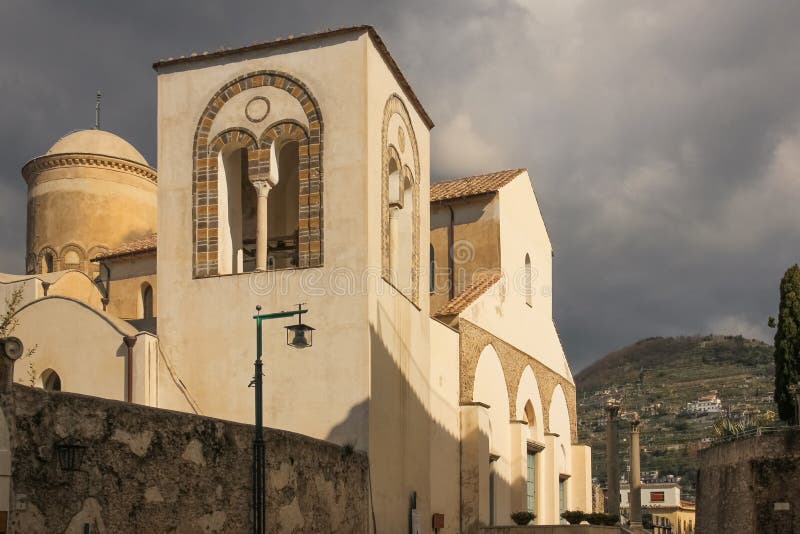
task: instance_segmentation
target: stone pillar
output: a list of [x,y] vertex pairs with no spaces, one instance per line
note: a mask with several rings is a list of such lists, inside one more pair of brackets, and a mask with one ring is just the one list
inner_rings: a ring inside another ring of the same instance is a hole
[[631,422],[630,441],[630,465],[631,469],[630,478],[630,491],[629,495],[630,507],[630,527],[633,529],[641,528],[641,487],[640,464],[640,436],[639,429],[640,421],[637,414]]
[[620,408],[620,402],[615,400],[610,400],[605,407],[608,417],[607,421],[606,444],[607,482],[607,504],[606,509],[609,514],[619,515],[620,511],[620,493],[619,482],[618,451],[617,418]]
[[256,248],[256,271],[267,271],[268,243],[268,224],[267,219],[268,201],[268,194],[272,187],[271,183],[265,180],[261,180],[252,182],[257,192],[257,225]]

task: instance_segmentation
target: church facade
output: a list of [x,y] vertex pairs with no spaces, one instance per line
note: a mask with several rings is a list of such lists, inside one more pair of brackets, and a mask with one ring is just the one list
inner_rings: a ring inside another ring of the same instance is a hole
[[527,171],[521,168],[430,184],[430,133],[433,123],[374,29],[362,26],[158,62],[158,171],[131,146],[111,133],[91,130],[69,134],[22,169],[29,188],[26,275],[0,275],[0,297],[22,292],[16,334],[37,353],[17,364],[14,378],[19,382],[251,423],[254,407],[251,389],[256,305],[266,312],[292,309],[301,301],[309,309],[303,320],[315,328],[313,346],[301,351],[288,346],[281,321],[264,323],[264,424],[364,450],[369,456],[373,518],[377,532],[404,532],[411,522],[430,533],[433,514],[444,514],[444,532],[476,532],[480,525],[508,525],[515,511],[532,511],[537,524],[558,524],[563,509],[591,510],[590,450],[577,442],[574,382],[552,319],[552,249]]

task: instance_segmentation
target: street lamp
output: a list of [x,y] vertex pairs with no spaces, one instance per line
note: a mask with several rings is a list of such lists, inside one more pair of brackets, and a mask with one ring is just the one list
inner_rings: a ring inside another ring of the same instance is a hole
[[256,320],[257,336],[257,356],[254,364],[255,370],[254,378],[252,384],[255,388],[255,436],[253,444],[253,466],[252,470],[253,480],[253,534],[265,534],[265,450],[263,434],[263,409],[262,405],[263,393],[262,332],[262,322],[266,320],[298,316],[298,324],[287,326],[287,344],[298,349],[312,346],[312,337],[313,328],[302,323],[301,318],[308,310],[303,308],[303,304],[299,304],[297,310],[279,312],[267,314],[261,314],[261,305],[256,306],[257,314],[252,317]]

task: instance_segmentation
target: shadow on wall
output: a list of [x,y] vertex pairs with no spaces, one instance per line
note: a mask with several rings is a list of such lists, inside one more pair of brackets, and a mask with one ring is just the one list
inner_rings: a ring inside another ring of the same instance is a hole
[[[353,407],[347,417],[332,429],[326,439],[342,443],[365,419],[369,421],[369,446],[359,443],[356,448],[369,450],[372,513],[375,518],[375,532],[406,531],[413,519],[408,499],[416,492],[419,521],[423,531],[427,530],[434,513],[445,514],[445,527],[439,533],[477,533],[479,527],[491,524],[511,525],[511,501],[512,486],[524,487],[525,479],[512,475],[507,468],[498,473],[491,464],[499,460],[491,456],[490,424],[486,422],[459,435],[460,425],[458,355],[431,354],[431,358],[453,358],[452,376],[430,376],[417,366],[422,364],[411,357],[411,349],[401,341],[408,337],[387,329],[387,319],[379,314],[377,325],[371,327],[371,399]],[[394,352],[385,341],[400,340]],[[452,380],[451,388],[442,388],[442,380]],[[470,454],[462,452],[465,443],[469,444]],[[500,409],[508,413],[507,399]]]

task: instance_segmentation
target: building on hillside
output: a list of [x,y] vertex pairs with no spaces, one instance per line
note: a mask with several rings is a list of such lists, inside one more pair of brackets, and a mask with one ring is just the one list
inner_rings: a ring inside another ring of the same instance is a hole
[[723,409],[721,400],[718,396],[716,390],[706,395],[701,396],[695,401],[691,401],[687,403],[687,412],[699,414],[711,414],[722,413]]
[[[641,503],[643,513],[651,514],[655,522],[656,518],[666,519],[672,528],[672,534],[689,534],[694,532],[695,524],[695,506],[693,502],[681,499],[681,489],[677,483],[646,483],[641,485]],[[630,508],[630,486],[627,482],[620,486],[621,498],[620,505],[624,516]],[[658,524],[665,524],[663,521]]]
[[[577,441],[574,381],[552,318],[552,249],[528,173],[520,168],[430,184],[430,133],[433,123],[374,28],[359,26],[156,62],[158,98],[158,172],[125,140],[97,129],[69,134],[22,170],[29,187],[27,275],[0,277],[0,292],[24,292],[16,335],[38,350],[27,365],[17,365],[16,380],[46,387],[244,422],[252,421],[253,312],[258,304],[268,313],[307,303],[306,321],[316,328],[313,346],[301,352],[287,347],[282,323],[268,322],[263,330],[265,361],[264,424],[364,450],[369,455],[375,528],[386,533],[421,516],[421,532],[428,532],[432,513],[445,514],[444,532],[476,532],[480,525],[507,525],[513,511],[532,510],[538,524],[558,524],[563,509],[592,509],[590,449]],[[415,495],[416,513],[409,512],[410,495]]]

